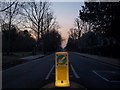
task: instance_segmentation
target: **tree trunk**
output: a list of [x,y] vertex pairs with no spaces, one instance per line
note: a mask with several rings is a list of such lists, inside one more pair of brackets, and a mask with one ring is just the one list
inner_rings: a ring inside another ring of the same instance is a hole
[[35,51],[39,51],[39,46],[40,42],[39,44],[40,40],[39,41],[40,36],[39,38],[40,32],[40,27],[38,23],[38,31],[37,35],[38,33],[37,37],[38,35],[37,40],[37,50]]
[[[11,9],[10,7],[9,18],[9,24],[8,31],[9,29],[8,33],[8,37],[7,50],[7,55],[10,55],[10,37],[11,39],[10,35],[11,25]],[[11,2],[10,3],[11,5]]]

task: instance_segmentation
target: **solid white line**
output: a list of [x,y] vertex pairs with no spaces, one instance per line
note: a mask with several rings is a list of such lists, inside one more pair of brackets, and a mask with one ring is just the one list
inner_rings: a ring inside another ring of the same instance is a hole
[[72,70],[76,78],[80,78],[71,64],[70,65]]
[[109,82],[109,80],[103,77],[99,74],[93,70],[93,74],[94,73],[101,78],[106,81]]
[[53,65],[46,77],[45,80],[49,79],[49,77],[51,73],[54,68],[54,65]]
[[96,62],[101,63],[114,68],[119,69],[120,69],[118,66],[113,66],[112,64],[106,63],[95,58],[89,57],[90,56],[81,55],[80,53],[74,52],[72,52],[78,54],[79,55],[87,57],[92,59],[96,59],[92,61],[94,62],[91,63]]
[[17,65],[4,70],[2,70],[3,72],[11,70],[25,65],[30,63],[34,62],[47,58],[51,55],[54,55],[52,54],[49,55],[42,58],[31,61],[26,62],[22,64],[19,64]]
[[[109,80],[103,77],[96,72],[94,70],[93,72],[100,77],[108,82],[120,82],[120,81]],[[98,71],[101,72],[107,72],[116,73],[114,71]]]

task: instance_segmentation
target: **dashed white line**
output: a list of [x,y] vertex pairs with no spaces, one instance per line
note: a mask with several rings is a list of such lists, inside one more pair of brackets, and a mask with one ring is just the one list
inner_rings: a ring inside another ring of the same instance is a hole
[[80,78],[71,64],[70,65],[70,66],[76,78]]
[[46,77],[45,80],[49,79],[49,77],[55,66],[56,65],[53,65]]

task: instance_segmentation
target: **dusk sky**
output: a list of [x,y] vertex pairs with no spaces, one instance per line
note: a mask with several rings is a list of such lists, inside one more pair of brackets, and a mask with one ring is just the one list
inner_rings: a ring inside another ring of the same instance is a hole
[[[74,22],[75,18],[77,18],[79,14],[79,10],[82,8],[80,7],[84,5],[84,2],[52,2],[52,8],[54,12],[54,14],[58,23],[60,26],[59,32],[60,31],[63,38],[67,40],[68,36],[68,32],[70,28],[74,27]],[[64,47],[66,45],[66,41],[62,43],[62,47]]]

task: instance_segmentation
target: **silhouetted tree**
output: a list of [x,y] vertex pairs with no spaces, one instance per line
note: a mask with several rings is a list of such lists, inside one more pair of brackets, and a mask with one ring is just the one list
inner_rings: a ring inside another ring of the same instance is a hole
[[86,22],[82,20],[78,17],[78,18],[75,19],[74,24],[75,22],[75,27],[78,31],[78,36],[79,34],[78,38],[80,38],[80,36],[84,33],[88,33],[86,32],[92,31],[93,27],[93,24],[88,22]]
[[120,50],[120,33],[119,29],[120,13],[120,9],[119,11],[120,6],[120,2],[89,2],[85,2],[85,6],[82,6],[82,10],[80,10],[80,14],[79,16],[82,21],[92,26],[92,29],[90,31],[92,30],[92,32],[88,32],[82,35],[82,36],[79,40],[79,47],[83,49],[81,50],[84,51],[91,53],[91,51],[97,51],[102,55],[109,56],[113,56],[117,57],[119,56],[118,53],[115,52],[115,50]]
[[36,44],[36,41],[35,40],[28,31],[29,30],[23,30],[25,31],[20,31],[19,30],[18,35],[15,42],[15,51],[24,52],[32,52]]
[[50,52],[54,52],[60,49],[61,48],[61,44],[62,38],[58,31],[54,29],[48,32],[43,35],[44,49],[45,52],[43,53]]
[[110,3],[106,2],[85,2],[85,6],[82,6],[82,10],[80,10],[80,19],[81,19],[86,22],[92,23],[94,26],[94,31],[97,33],[99,33],[108,37],[113,37],[117,39],[118,41],[120,37],[120,31],[118,30],[119,28],[119,24],[118,24],[120,20],[120,9],[119,11],[120,6],[120,2],[108,2]]
[[79,40],[79,47],[82,48],[92,47],[97,46],[97,41],[98,43],[97,38],[98,36],[93,32],[90,31],[86,33],[82,35],[82,36]]
[[[73,40],[73,36],[79,36],[79,33],[77,32],[75,32],[77,34],[71,33],[68,40],[67,47],[68,49],[73,50],[74,46],[81,52],[88,53],[96,54],[108,56],[112,56],[119,57],[118,53],[114,52],[117,51],[115,50],[120,51],[120,33],[119,29],[120,13],[120,9],[119,11],[120,6],[120,2],[85,2],[85,4],[86,5],[82,6],[82,10],[80,10],[79,17],[75,20],[76,26],[78,30],[80,29],[80,25],[82,25],[81,33],[81,37],[77,39],[74,39]],[[77,47],[76,43],[77,44],[79,45]],[[79,23],[82,22],[82,24]],[[75,44],[73,43],[76,42]],[[77,40],[77,42],[75,41]]]
[[35,47],[36,41],[35,40],[27,30],[22,31],[18,30],[20,29],[16,27],[18,26],[12,25],[11,24],[11,28],[9,31],[8,27],[9,29],[9,24],[5,24],[1,26],[2,32],[2,50],[4,55],[6,53],[8,56],[7,52],[8,53],[7,49],[8,51],[8,45],[7,47],[8,43],[8,39],[9,41],[9,50],[10,54],[13,54],[13,52],[23,52],[27,51],[32,52],[33,48]]
[[80,38],[82,29],[82,25],[84,24],[81,24],[81,22],[79,18],[76,18],[75,21],[75,26],[77,26],[78,32],[78,38]]
[[27,28],[31,28],[33,30],[37,33],[37,46],[38,48],[37,47],[38,51],[41,44],[42,45],[42,49],[41,47],[42,50],[44,45],[42,38],[43,36],[46,32],[50,32],[48,31],[52,29],[51,28],[55,27],[56,23],[55,18],[54,20],[53,14],[50,9],[50,3],[48,2],[42,2],[44,1],[37,2],[34,1],[30,2],[26,2],[22,5],[21,6],[23,9],[23,11],[21,11],[21,15],[25,16],[28,20],[28,23],[31,23],[31,26],[26,26]]
[[[2,32],[2,40],[3,44],[2,42],[3,48],[3,52],[5,52],[8,54],[6,55],[10,55],[8,53],[11,52],[13,52],[14,42],[15,42],[18,30],[18,28],[16,26],[12,25],[11,26],[10,31],[9,28],[9,24],[5,24],[1,26]],[[9,44],[9,48],[8,46]],[[9,51],[8,52],[8,50],[9,50]]]
[[19,7],[19,2],[16,0],[13,2],[11,0],[8,2],[0,2],[0,11],[1,9],[0,14],[0,25],[2,26],[2,30],[8,31],[7,34],[8,32],[7,37],[8,35],[7,42],[7,53],[9,56],[11,49],[10,51],[11,47],[10,44],[12,39],[10,38],[13,38],[11,34],[11,33],[13,30],[13,26],[17,26],[15,25],[19,22],[18,17],[20,8]]

